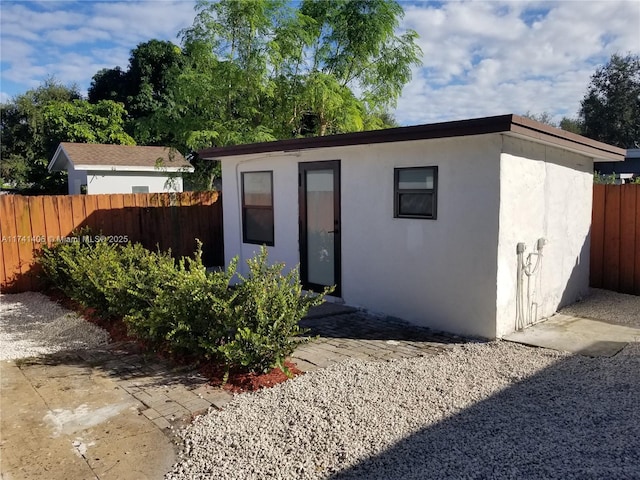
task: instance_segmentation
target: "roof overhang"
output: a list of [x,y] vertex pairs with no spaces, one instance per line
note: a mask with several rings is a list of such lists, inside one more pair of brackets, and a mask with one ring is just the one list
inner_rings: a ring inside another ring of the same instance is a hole
[[199,154],[201,158],[215,160],[241,155],[296,151],[319,148],[346,146],[456,137],[497,133],[501,133],[535,142],[563,148],[592,158],[597,161],[624,161],[626,150],[555,128],[527,118],[510,114],[505,115],[431,124],[343,134],[320,137],[301,138],[224,147],[214,147],[201,150]]
[[62,171],[67,169],[69,164],[73,165],[71,161],[64,150],[63,145],[59,144],[52,158],[47,167],[47,169],[50,173],[55,172]]

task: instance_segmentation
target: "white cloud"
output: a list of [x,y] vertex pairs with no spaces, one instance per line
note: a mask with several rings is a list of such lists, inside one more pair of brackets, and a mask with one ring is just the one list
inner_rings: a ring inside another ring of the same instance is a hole
[[139,44],[155,38],[177,42],[176,36],[178,31],[191,25],[195,14],[193,8],[195,0],[147,0],[141,1],[106,2],[100,1],[58,1],[6,2],[0,3],[0,38],[2,50],[2,74],[3,88],[14,88],[17,94],[38,85],[49,75],[64,83],[78,83],[81,89],[86,89],[95,73],[101,68],[127,67],[130,50]]
[[[576,114],[594,69],[608,60],[613,53],[640,53],[640,4],[637,0],[623,1],[505,1],[468,1],[429,3],[401,3],[406,12],[402,27],[415,29],[420,35],[419,43],[424,52],[423,67],[415,69],[413,79],[405,88],[395,113],[401,124],[412,124],[506,113],[549,112],[556,121]],[[67,1],[0,2],[3,95],[15,95],[35,86],[51,74],[64,83],[78,83],[81,89],[87,89],[93,75],[102,68],[127,67],[130,51],[140,43],[156,38],[179,43],[178,31],[193,24],[195,0]]]
[[556,122],[564,116],[575,116],[592,74],[597,66],[606,62],[613,53],[640,53],[640,1],[543,2],[445,2],[436,6],[413,5],[405,7],[406,15],[402,27],[415,29],[421,35],[420,44],[424,53],[424,69],[416,71],[413,80],[405,89],[395,112],[397,118],[403,125],[507,113],[550,112]]

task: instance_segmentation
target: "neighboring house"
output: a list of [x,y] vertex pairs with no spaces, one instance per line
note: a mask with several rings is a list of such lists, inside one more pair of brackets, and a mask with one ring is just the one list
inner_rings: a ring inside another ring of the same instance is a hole
[[67,170],[68,174],[69,194],[79,194],[146,193],[175,191],[180,192],[184,189],[181,173],[192,172],[193,168],[178,151],[163,147],[151,146],[134,146],[61,142],[47,167],[50,172]]
[[436,329],[488,338],[497,338],[553,314],[559,307],[573,302],[588,292],[593,160],[623,161],[625,151],[515,115],[493,117],[329,136],[206,149],[199,153],[202,158],[221,160],[225,195],[223,205],[225,261],[239,255],[241,273],[246,273],[245,261],[266,243],[272,262],[283,262],[290,267],[300,264],[303,286],[314,290],[335,283],[337,300]]
[[626,156],[624,162],[619,163],[607,162],[597,162],[594,168],[597,173],[604,175],[608,175],[615,174],[621,183],[631,178],[640,177],[640,148],[626,150]]

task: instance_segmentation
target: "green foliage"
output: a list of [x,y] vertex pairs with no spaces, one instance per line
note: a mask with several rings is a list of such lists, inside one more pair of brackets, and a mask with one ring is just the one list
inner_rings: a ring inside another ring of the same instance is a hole
[[582,125],[582,132],[585,136],[623,148],[635,148],[640,146],[640,56],[632,55],[622,56],[614,54],[607,64],[597,69],[592,77],[587,93],[582,101],[580,113],[580,118]]
[[43,110],[44,127],[48,134],[48,150],[52,151],[56,148],[59,142],[64,141],[83,143],[97,143],[131,145],[135,145],[135,140],[124,131],[124,117],[126,113],[122,104],[109,100],[105,100],[92,104],[85,100],[74,100],[70,102],[52,102],[46,105]]
[[68,102],[81,98],[76,86],[67,87],[49,78],[40,86],[15,97],[11,101],[0,105],[0,158],[0,174],[3,184],[7,184],[14,188],[35,193],[66,193],[65,176],[58,172],[50,174],[46,168],[51,155],[50,146],[53,142],[44,126],[44,107],[53,102]]
[[616,175],[615,173],[609,174],[600,174],[602,173],[596,171],[594,174],[593,181],[594,179],[594,184],[606,184],[613,185],[618,183],[617,180]]
[[16,97],[6,104],[1,105],[1,132],[0,144],[2,160],[0,171],[2,182],[29,193],[59,194],[66,193],[66,174],[58,172],[48,173],[47,166],[59,143],[65,141],[104,143],[135,144],[132,138],[123,131],[126,112],[121,105],[110,100],[93,105],[81,99],[76,87],[66,87],[49,78],[39,87]]
[[130,310],[124,321],[135,335],[157,344],[167,342],[173,351],[209,356],[214,356],[225,334],[223,319],[228,317],[228,290],[230,281],[235,272],[235,261],[225,271],[208,273],[201,260],[201,244],[199,243],[194,258],[183,258],[177,263],[173,272],[158,287],[147,293],[147,298],[154,298],[147,310]]
[[249,274],[246,278],[239,275],[241,282],[233,292],[230,301],[233,315],[229,325],[232,334],[218,350],[228,366],[239,365],[257,371],[266,371],[275,366],[284,368],[284,359],[292,353],[301,341],[298,337],[305,332],[299,326],[299,320],[306,315],[310,307],[321,304],[325,295],[331,292],[334,288],[327,288],[319,295],[308,293],[303,296],[297,268],[283,275],[284,264],[269,265],[266,247],[263,246],[259,254],[248,260]]
[[86,229],[69,238],[74,241],[59,242],[50,247],[44,247],[40,262],[47,277],[71,298],[88,307],[95,308],[104,317],[122,317],[133,312],[145,315],[151,306],[154,298],[167,282],[173,277],[175,265],[169,253],[153,252],[145,249],[139,244],[122,246],[104,241],[86,241],[93,238]]
[[[47,277],[71,298],[88,307],[94,307],[104,318],[124,318],[130,333],[154,345],[163,345],[176,352],[221,360],[228,370],[235,368],[263,372],[277,366],[286,371],[284,361],[304,339],[299,338],[304,332],[298,324],[311,306],[319,305],[333,288],[326,288],[322,294],[302,294],[298,269],[283,274],[284,264],[269,265],[266,247],[255,258],[248,260],[249,273],[246,278],[236,273],[237,260],[232,261],[226,271],[208,272],[201,261],[201,246],[199,242],[193,259],[184,257],[176,263],[168,253],[152,252],[139,245],[122,246],[101,241],[93,243],[86,241],[87,231],[79,233],[76,240],[44,248],[40,260]],[[240,279],[239,285],[229,286],[235,275]]]
[[539,114],[537,114],[527,111],[523,116],[530,119],[546,124],[553,127],[557,127],[558,126],[553,120],[552,116],[549,112],[545,111]]
[[583,127],[581,121],[578,119],[573,118],[563,117],[559,125],[560,129],[573,133],[578,134],[582,134]]

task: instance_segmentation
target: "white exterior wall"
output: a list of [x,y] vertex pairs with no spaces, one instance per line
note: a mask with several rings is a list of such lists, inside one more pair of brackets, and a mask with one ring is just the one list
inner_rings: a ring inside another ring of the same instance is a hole
[[[414,323],[461,334],[495,337],[497,260],[501,135],[494,135],[314,149],[295,153],[274,153],[226,158],[222,161],[225,257],[227,264],[234,255],[241,255],[241,265],[260,247],[241,244],[241,207],[238,182],[242,171],[273,170],[274,187],[275,246],[269,247],[270,259],[292,266],[299,264],[298,223],[298,163],[304,161],[341,160],[342,297],[347,304],[364,307],[372,311],[399,317]],[[438,166],[437,220],[394,219],[394,167]]]
[[[183,192],[183,184],[182,177],[179,175],[171,179],[171,189],[166,189],[165,184],[170,177],[168,174],[160,172],[148,172],[143,173],[135,172],[88,171],[84,173],[86,177],[87,191],[88,194],[101,194],[132,193],[132,186],[149,186],[149,193],[158,193],[172,191]],[[71,187],[71,174],[69,186]]]
[[[516,323],[517,262],[516,246],[518,242],[526,243],[525,257],[533,251],[535,243],[541,237],[548,242],[544,248],[539,272],[531,279],[531,303],[535,304],[531,314],[533,322],[551,315],[560,307],[576,300],[588,292],[589,278],[589,236],[591,219],[593,178],[593,159],[562,150],[505,136],[503,152],[500,158],[500,224],[498,254],[497,333],[498,338],[514,330]],[[524,297],[526,303],[527,283],[525,274]],[[528,307],[525,302],[525,316]]]

